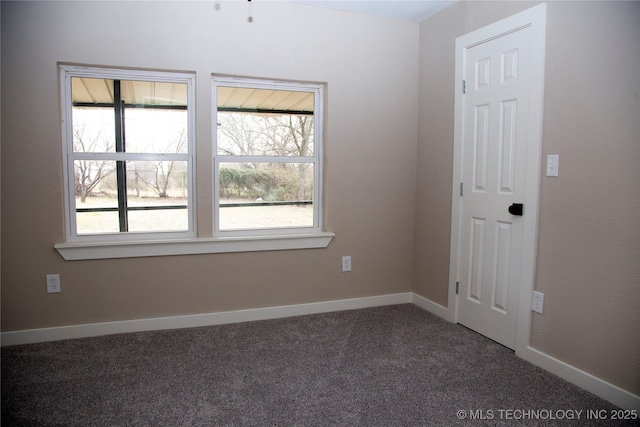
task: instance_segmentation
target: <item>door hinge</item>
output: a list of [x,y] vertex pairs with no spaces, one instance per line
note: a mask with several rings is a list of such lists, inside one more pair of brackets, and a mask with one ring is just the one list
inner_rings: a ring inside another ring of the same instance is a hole
[[456,295],[460,294],[459,293],[459,282],[456,282]]
[[460,184],[460,196],[463,196],[464,190],[464,185],[462,181]]
[[465,94],[466,94],[466,80],[462,80],[462,93]]

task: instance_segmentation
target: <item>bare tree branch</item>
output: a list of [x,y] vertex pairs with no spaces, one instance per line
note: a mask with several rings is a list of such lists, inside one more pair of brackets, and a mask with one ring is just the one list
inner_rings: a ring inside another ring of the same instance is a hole
[[[153,169],[153,179],[145,179],[144,172],[138,171],[136,168],[136,177],[140,179],[145,184],[155,192],[159,197],[164,198],[169,197],[168,192],[171,176],[174,170],[175,161],[152,161]],[[185,129],[182,129],[173,144],[174,152],[177,153],[181,153],[187,142],[187,134]]]
[[[107,161],[87,160],[75,161],[74,170],[74,182],[76,195],[80,196],[82,203],[85,203],[87,197],[91,195],[96,188],[105,178],[113,173],[114,169],[108,165],[111,163]],[[87,136],[86,127],[84,123],[74,121],[73,128],[73,141],[74,151],[79,152],[108,152],[113,151],[114,145],[109,139],[105,138],[101,130],[93,137]]]

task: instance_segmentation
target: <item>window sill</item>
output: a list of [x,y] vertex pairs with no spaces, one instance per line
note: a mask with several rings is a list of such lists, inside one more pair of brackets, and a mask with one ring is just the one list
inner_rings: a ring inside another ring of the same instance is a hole
[[164,256],[202,254],[282,250],[320,248],[327,247],[335,234],[330,232],[317,232],[319,233],[286,235],[201,238],[174,240],[99,242],[70,242],[57,244],[54,247],[66,261],[78,260]]

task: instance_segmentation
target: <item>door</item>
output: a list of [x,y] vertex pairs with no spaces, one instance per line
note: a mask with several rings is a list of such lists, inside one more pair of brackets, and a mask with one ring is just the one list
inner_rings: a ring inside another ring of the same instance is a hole
[[459,206],[459,224],[457,321],[462,324],[510,348],[515,349],[518,317],[525,217],[529,214],[526,203],[528,155],[531,42],[531,28],[527,26],[470,46],[464,50],[463,65],[461,163],[461,182]]

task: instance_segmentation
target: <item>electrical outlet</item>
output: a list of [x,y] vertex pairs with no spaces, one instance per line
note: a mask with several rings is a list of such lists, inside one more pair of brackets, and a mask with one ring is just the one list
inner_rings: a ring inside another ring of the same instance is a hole
[[532,297],[532,305],[531,309],[535,312],[542,314],[543,312],[544,298],[544,294],[540,292],[534,291],[533,290]]
[[59,274],[51,274],[46,276],[47,288],[47,292],[50,293],[57,293],[61,292],[60,283],[60,278]]
[[352,268],[351,260],[351,256],[343,256],[342,259],[342,272],[350,272]]

